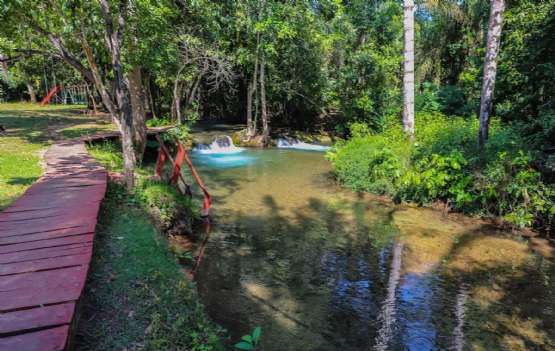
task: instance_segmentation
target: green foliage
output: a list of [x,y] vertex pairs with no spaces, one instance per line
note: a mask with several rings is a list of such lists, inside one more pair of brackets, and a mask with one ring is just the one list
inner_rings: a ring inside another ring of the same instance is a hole
[[543,182],[540,173],[532,167],[534,159],[531,151],[521,150],[525,144],[514,129],[493,122],[489,144],[482,153],[476,148],[477,120],[458,117],[446,117],[438,112],[417,115],[417,142],[411,146],[401,135],[400,128],[388,127],[386,132],[376,135],[365,135],[365,128],[354,124],[355,134],[350,140],[337,143],[327,156],[333,164],[337,178],[352,189],[390,195],[399,201],[411,201],[425,205],[438,201],[442,201],[463,212],[488,216],[501,216],[518,227],[533,226],[549,231],[555,219],[555,188]]
[[500,152],[495,161],[488,164],[483,174],[477,177],[473,189],[477,197],[477,201],[481,208],[489,213],[499,214],[509,221],[521,227],[534,225],[537,219],[537,224],[548,228],[552,225],[555,218],[555,187],[544,184],[541,180],[540,174],[530,166],[532,159],[529,154],[520,151],[511,155],[506,152]]
[[198,214],[193,205],[191,198],[183,195],[176,189],[163,182],[151,180],[145,180],[139,184],[135,190],[136,196],[147,210],[156,212],[155,215],[164,228],[170,227],[176,220],[186,218],[193,219],[198,218]]
[[456,151],[446,156],[437,154],[433,154],[421,158],[405,173],[398,183],[399,187],[395,190],[395,194],[399,200],[406,200],[413,201],[423,204],[428,204],[437,200],[451,200],[455,202],[457,207],[461,207],[471,200],[470,194],[466,192],[468,186],[471,182],[471,178],[463,169],[469,163],[461,153]]
[[242,337],[242,341],[239,342],[234,345],[234,348],[238,350],[252,351],[256,351],[259,343],[262,331],[260,326],[257,326],[250,335],[246,335]]
[[172,143],[177,140],[183,143],[187,143],[189,141],[191,132],[190,128],[188,124],[180,124],[169,129],[164,133],[161,136],[163,140]]
[[350,133],[350,135],[355,138],[364,137],[370,135],[370,129],[366,123],[356,122],[354,122],[349,125]]
[[[135,204],[140,206],[151,214],[159,223],[163,229],[168,229],[174,225],[179,221],[190,229],[192,223],[200,217],[197,207],[189,197],[183,195],[174,187],[161,181],[151,179],[150,177],[154,171],[150,168],[139,169],[137,173],[138,179],[135,187],[133,196],[126,196],[127,200]],[[123,161],[120,144],[109,141],[89,145],[88,149],[91,155],[110,171],[119,172],[123,171]]]
[[353,137],[349,142],[342,145],[337,145],[327,156],[330,161],[334,164],[335,170],[339,180],[356,191],[366,191],[384,194],[392,192],[396,181],[402,174],[410,145],[404,142],[392,145],[382,136],[372,136]]
[[438,96],[437,88],[430,83],[426,82],[421,85],[420,91],[415,97],[415,107],[416,111],[425,112],[434,112],[439,111],[441,106],[439,101]]
[[174,124],[168,116],[164,116],[160,118],[153,118],[146,121],[146,125],[149,127],[159,127],[172,125]]
[[121,144],[109,141],[103,141],[105,142],[95,143],[89,144],[87,148],[90,154],[98,161],[108,170],[112,171],[121,172],[123,171],[123,159],[121,151]]
[[82,312],[87,318],[81,318],[77,327],[78,333],[77,348],[96,351],[132,349],[140,345],[141,350],[164,351],[209,351],[224,350],[219,340],[223,332],[208,319],[197,294],[195,285],[183,276],[181,267],[168,249],[167,242],[150,221],[144,211],[137,207],[123,187],[111,183],[100,212],[95,243],[94,256],[84,296],[85,301]]

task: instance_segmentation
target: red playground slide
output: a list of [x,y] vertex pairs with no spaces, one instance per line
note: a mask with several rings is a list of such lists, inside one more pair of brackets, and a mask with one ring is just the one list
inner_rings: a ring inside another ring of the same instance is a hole
[[43,99],[40,104],[40,106],[43,106],[48,105],[52,97],[60,91],[60,86],[57,85],[50,89],[50,90],[46,96]]

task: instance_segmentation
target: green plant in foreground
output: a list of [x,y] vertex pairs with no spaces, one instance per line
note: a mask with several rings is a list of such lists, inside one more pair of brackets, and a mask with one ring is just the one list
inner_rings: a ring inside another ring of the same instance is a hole
[[257,326],[250,335],[246,335],[241,338],[243,340],[233,346],[239,350],[246,350],[248,351],[257,350],[258,345],[260,340],[261,334],[262,331],[260,326]]

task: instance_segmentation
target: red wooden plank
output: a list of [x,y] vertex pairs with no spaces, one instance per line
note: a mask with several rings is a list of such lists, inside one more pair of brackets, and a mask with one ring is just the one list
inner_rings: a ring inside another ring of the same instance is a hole
[[0,222],[6,222],[24,220],[36,218],[42,218],[51,217],[66,213],[67,211],[66,209],[54,208],[47,208],[49,209],[30,210],[26,211],[10,212],[0,212]]
[[82,243],[60,246],[43,248],[24,251],[21,251],[4,254],[0,254],[0,264],[7,264],[19,262],[24,262],[42,259],[61,257],[70,255],[89,254],[92,252],[92,243]]
[[85,234],[93,233],[95,229],[91,226],[87,226],[75,227],[59,230],[50,231],[46,232],[29,234],[25,235],[18,235],[6,237],[0,237],[0,246],[5,245],[9,245],[21,243],[29,242],[52,239]]
[[106,187],[106,182],[101,180],[77,180],[75,179],[71,182],[66,181],[58,182],[45,182],[32,187],[25,193],[28,195],[33,195],[45,193],[57,194],[61,192],[68,191],[82,191],[80,190],[98,191],[103,192]]
[[[34,221],[53,221],[75,219],[76,215],[74,209],[62,208],[52,208],[48,209],[43,209],[31,211],[27,211],[7,213],[0,213],[0,226],[13,226],[18,224],[31,223]],[[87,217],[97,217],[99,206],[94,203],[85,203],[79,207],[80,212]]]
[[[15,212],[4,213],[0,213],[0,230],[15,226],[19,224],[44,222],[64,220],[70,220],[77,219],[77,215],[84,215],[88,217],[96,217],[99,208],[98,203],[90,202],[84,202],[76,208],[66,207],[62,207]],[[80,211],[76,213],[75,209]]]
[[0,238],[15,236],[24,236],[29,234],[33,234],[63,230],[72,231],[73,234],[79,234],[93,232],[96,224],[96,219],[89,217],[90,218],[77,219],[64,221],[60,221],[60,223],[51,223],[40,221],[35,221],[32,223],[25,222],[21,223],[19,227],[5,228],[1,228]]
[[[52,208],[35,210],[15,212],[4,212],[0,213],[0,223],[7,222],[17,222],[26,221],[34,219],[48,218],[61,217],[74,217],[73,212],[64,207],[65,208]],[[96,215],[97,206],[90,205],[86,207],[91,210],[91,215]]]
[[0,246],[0,254],[8,253],[12,253],[22,251],[45,248],[54,247],[79,243],[84,243],[93,241],[94,234],[84,234],[82,235],[78,235],[47,240],[43,240],[24,243],[10,245]]
[[80,296],[85,283],[88,266],[77,266],[53,270],[20,274],[0,277],[0,311],[8,311],[28,307],[38,306],[48,304],[52,304],[77,300]]
[[10,333],[52,326],[57,326],[70,323],[72,319],[75,307],[75,303],[66,303],[62,304],[39,307],[31,309],[17,311],[5,313],[0,315],[0,334]]
[[59,327],[43,330],[36,332],[18,335],[0,339],[0,351],[62,351],[65,347],[69,329],[68,325]]
[[27,193],[22,199],[30,201],[37,201],[43,199],[70,199],[81,196],[84,197],[90,197],[95,195],[99,193],[103,195],[103,192],[106,187],[105,185],[97,185],[95,186],[89,186],[80,188],[78,187],[61,188],[51,189],[46,188],[39,191]]
[[49,196],[43,194],[40,196],[25,196],[16,201],[10,208],[19,209],[24,209],[28,210],[33,209],[39,209],[59,207],[66,207],[70,208],[80,203],[94,203],[99,202],[104,198],[104,193],[94,193],[72,192],[65,194],[61,194],[55,197]]
[[14,213],[34,211],[39,211],[52,209],[53,210],[59,210],[79,206],[90,203],[93,204],[98,204],[103,198],[98,198],[94,198],[89,200],[90,199],[61,200],[57,201],[54,198],[51,202],[45,201],[38,203],[22,203],[21,205],[16,203],[13,204],[8,208],[3,211],[3,213]]
[[87,265],[90,263],[91,255],[90,253],[88,254],[68,255],[59,257],[42,259],[33,261],[19,262],[0,265],[0,276],[3,276],[37,271],[50,270],[58,268],[68,267],[80,265]]

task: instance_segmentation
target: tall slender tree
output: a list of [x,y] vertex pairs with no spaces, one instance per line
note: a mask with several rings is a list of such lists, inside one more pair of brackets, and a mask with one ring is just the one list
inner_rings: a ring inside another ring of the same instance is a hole
[[404,64],[403,87],[403,131],[409,136],[411,140],[414,138],[414,108],[415,104],[414,89],[414,0],[404,0]]
[[480,105],[478,143],[481,147],[486,143],[489,133],[489,124],[495,85],[497,69],[497,59],[500,47],[503,20],[503,16],[505,9],[505,0],[490,0],[490,15],[488,28],[486,54],[484,66]]

